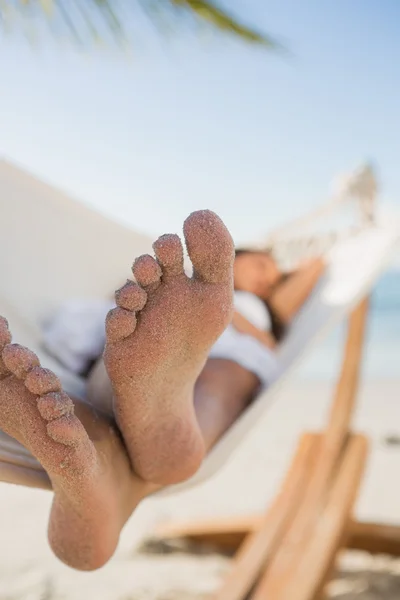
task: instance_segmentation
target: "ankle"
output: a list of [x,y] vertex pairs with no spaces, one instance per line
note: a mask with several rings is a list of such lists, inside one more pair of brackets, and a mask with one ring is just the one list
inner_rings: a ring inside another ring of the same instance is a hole
[[[192,430],[190,438],[174,447],[174,452],[165,457],[165,460],[158,459],[153,461],[146,460],[142,464],[136,460],[136,470],[142,480],[153,486],[161,487],[180,483],[189,479],[198,471],[205,457],[205,447],[203,439],[199,431],[193,432]],[[161,453],[156,452],[154,456],[160,456]],[[176,451],[179,447],[179,452]]]

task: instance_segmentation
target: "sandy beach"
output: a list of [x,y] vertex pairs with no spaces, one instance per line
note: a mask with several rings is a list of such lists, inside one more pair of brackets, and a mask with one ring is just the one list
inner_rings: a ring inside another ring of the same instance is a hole
[[[184,551],[163,554],[143,550],[143,543],[159,524],[182,519],[263,511],[273,498],[295,446],[298,434],[305,429],[317,429],[323,424],[332,386],[325,382],[293,382],[271,408],[252,435],[236,453],[232,460],[215,478],[196,488],[170,497],[150,499],[142,504],[125,528],[119,548],[113,560],[103,569],[94,573],[79,573],[66,568],[53,557],[46,540],[46,523],[52,495],[45,492],[0,484],[0,530],[1,534],[0,575],[0,600],[79,600],[92,597],[98,600],[184,600],[205,599],[217,588],[229,566],[229,559],[215,554],[194,554]],[[386,437],[400,435],[400,405],[398,401],[399,381],[374,381],[365,385],[360,393],[360,400],[355,418],[355,429],[368,433],[371,440],[371,453],[368,469],[357,504],[356,513],[359,518],[400,523],[400,488],[398,474],[400,467],[400,446],[385,442]],[[345,552],[341,557],[335,577],[329,586],[329,597],[338,600],[394,600],[400,597],[400,561],[387,557],[373,557],[359,552]]]

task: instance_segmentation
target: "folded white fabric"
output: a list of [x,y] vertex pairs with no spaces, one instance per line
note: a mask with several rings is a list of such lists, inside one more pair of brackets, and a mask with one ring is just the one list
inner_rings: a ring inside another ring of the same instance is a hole
[[257,296],[249,292],[238,290],[234,292],[234,306],[236,311],[240,313],[251,323],[260,330],[265,331],[270,331],[272,326],[270,314],[265,303]]
[[232,361],[256,375],[260,381],[261,386],[264,388],[272,384],[278,378],[280,371],[278,362],[275,353],[256,339],[249,335],[240,333],[230,324],[211,349],[209,354],[209,358],[218,358]]
[[114,301],[90,298],[88,299],[72,299],[63,303],[51,319],[43,326],[43,344],[46,350],[56,358],[71,372],[79,374],[84,372],[92,361],[99,357],[103,352],[105,341],[105,318],[109,310],[115,306]]
[[[211,349],[209,358],[220,358],[233,361],[257,376],[263,388],[270,384],[279,376],[279,365],[275,353],[256,339],[247,334],[243,334],[236,330],[233,325],[229,325]],[[258,297],[248,292],[234,291],[234,303],[235,309],[260,330],[267,331],[271,330],[271,318],[265,303]]]

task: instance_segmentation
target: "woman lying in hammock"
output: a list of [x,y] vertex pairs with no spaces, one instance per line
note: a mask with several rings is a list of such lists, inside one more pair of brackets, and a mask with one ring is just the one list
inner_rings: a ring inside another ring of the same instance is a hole
[[49,526],[49,541],[56,555],[70,566],[84,570],[96,569],[105,564],[115,551],[121,529],[140,501],[161,487],[183,481],[195,473],[207,452],[245,409],[262,386],[270,384],[277,376],[279,368],[274,351],[288,325],[310,294],[325,269],[321,260],[312,261],[290,275],[282,275],[269,254],[242,250],[235,253],[231,236],[219,218],[211,211],[200,211],[189,216],[184,225],[186,245],[194,270],[192,278],[186,277],[183,267],[183,248],[177,235],[164,235],[153,244],[156,259],[148,255],[140,256],[132,266],[136,283],[129,281],[115,293],[116,305],[107,315],[105,353],[89,374],[87,399],[70,398],[62,389],[61,383],[54,373],[40,366],[38,358],[28,349],[12,343],[6,319],[0,317],[0,446],[7,457],[8,471],[1,464],[2,480],[21,483],[21,473],[36,470],[40,482],[55,491]]

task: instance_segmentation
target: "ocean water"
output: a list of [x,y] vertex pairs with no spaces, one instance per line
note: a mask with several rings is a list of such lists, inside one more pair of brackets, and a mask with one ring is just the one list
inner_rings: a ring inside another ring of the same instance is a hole
[[[386,378],[393,379],[400,379],[400,270],[393,270],[386,273],[378,282],[372,294],[367,327],[367,334],[363,364],[363,373],[367,378],[380,379]],[[327,379],[335,376],[341,363],[342,351],[346,333],[345,324],[343,324],[331,333],[325,340],[321,341],[306,360],[298,369],[298,375],[303,378],[312,379]]]

